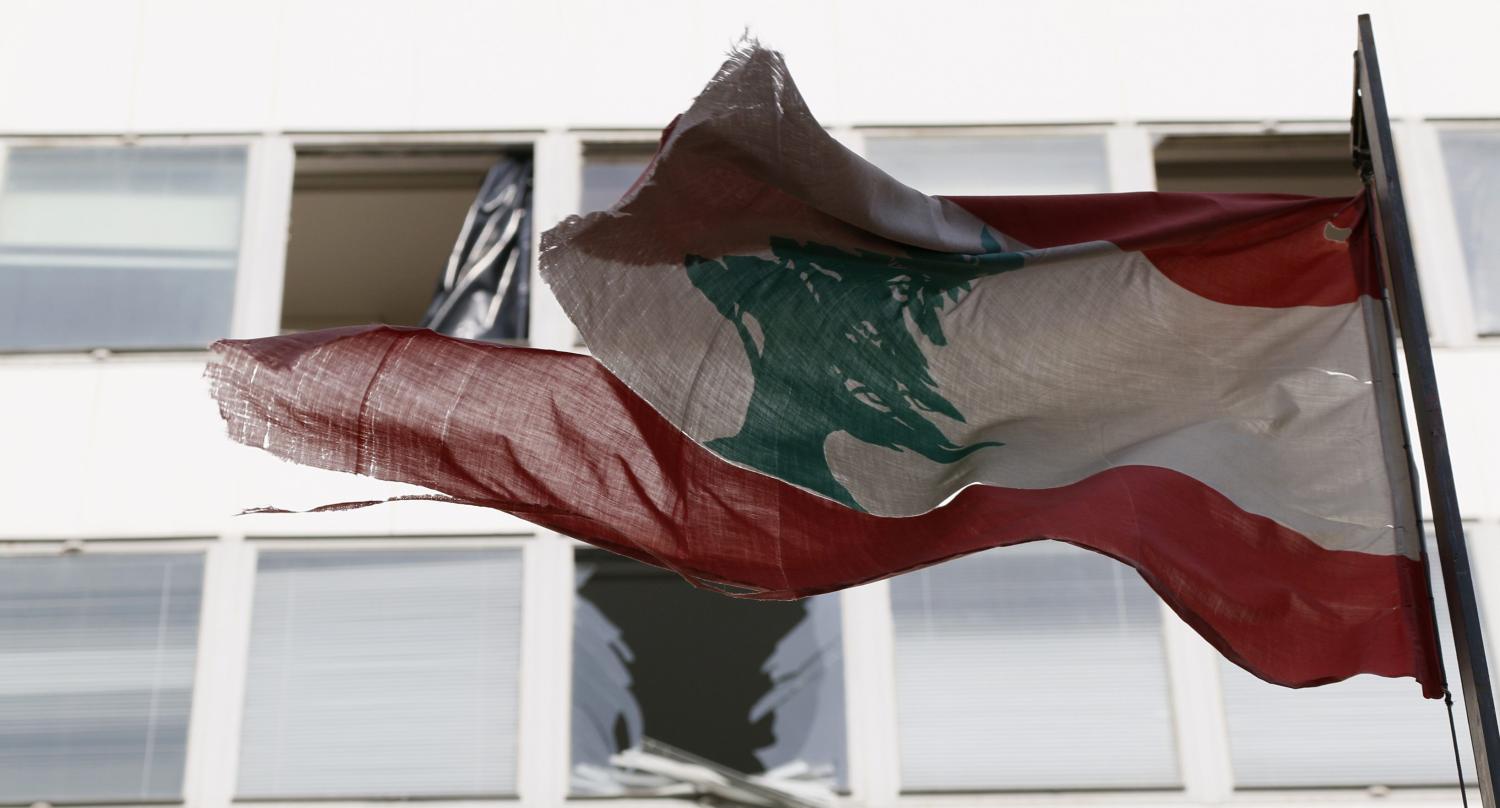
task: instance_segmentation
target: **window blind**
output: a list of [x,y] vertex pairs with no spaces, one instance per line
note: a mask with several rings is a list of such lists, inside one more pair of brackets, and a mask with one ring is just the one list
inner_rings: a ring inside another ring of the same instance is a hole
[[477,551],[410,551],[266,552],[260,555],[254,603],[237,794],[247,798],[499,796],[515,792],[517,693],[520,642],[521,552],[513,548]]
[[0,803],[63,802],[172,801],[181,797],[201,598],[202,557],[196,554],[128,555],[0,558]]
[[228,333],[242,224],[246,155],[244,147],[161,147],[49,148],[14,148],[9,154],[0,195],[0,349],[53,350],[104,348],[199,348]]
[[1058,542],[1037,543],[986,551],[891,580],[902,782],[904,791],[994,790],[1168,787],[1179,785],[1158,599],[1132,570],[1110,559]]

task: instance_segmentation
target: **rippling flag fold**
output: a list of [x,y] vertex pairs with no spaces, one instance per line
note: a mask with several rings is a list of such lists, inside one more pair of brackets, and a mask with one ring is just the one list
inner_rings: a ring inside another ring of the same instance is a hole
[[837,143],[814,120],[777,54],[751,46],[738,51],[665,135],[650,169],[613,210],[567,221],[543,236],[542,274],[588,343],[593,357],[457,340],[416,329],[373,326],[218,343],[207,374],[232,438],[302,464],[422,485],[451,500],[502,509],[546,527],[745,597],[792,598],[840,589],[983,549],[1044,538],[1069,542],[1129,563],[1188,622],[1228,657],[1270,682],[1306,687],[1363,673],[1417,677],[1429,697],[1442,692],[1366,200],[1259,195],[1138,194],[940,199],[903,186]]

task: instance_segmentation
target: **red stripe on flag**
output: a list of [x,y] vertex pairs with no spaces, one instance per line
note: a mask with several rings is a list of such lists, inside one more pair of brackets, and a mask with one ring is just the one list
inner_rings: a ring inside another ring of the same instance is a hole
[[1365,196],[1349,199],[1260,194],[1129,193],[1125,194],[989,197],[953,197],[953,201],[996,229],[1032,247],[1049,247],[1092,241],[1109,241],[1126,251],[1141,251],[1168,279],[1204,298],[1227,304],[1258,307],[1329,306],[1353,302],[1361,295],[1378,296],[1380,287],[1373,263],[1350,253],[1368,240],[1346,232],[1367,227]]
[[1068,486],[1038,491],[971,486],[945,506],[916,517],[894,518],[867,515],[722,460],[691,440],[589,357],[460,341],[413,328],[364,327],[217,344],[218,359],[207,370],[231,438],[298,463],[425,486],[466,503],[497,508],[604,548],[676,571],[693,580],[731,585],[759,598],[791,598],[831,591],[987,548],[1045,538],[1059,539],[1109,555],[1133,566],[1172,607],[1228,657],[1269,681],[1298,687],[1340,680],[1359,673],[1417,677],[1431,698],[1442,692],[1419,564],[1403,557],[1329,551],[1267,518],[1246,513],[1215,491],[1183,474],[1155,467],[1118,467]]

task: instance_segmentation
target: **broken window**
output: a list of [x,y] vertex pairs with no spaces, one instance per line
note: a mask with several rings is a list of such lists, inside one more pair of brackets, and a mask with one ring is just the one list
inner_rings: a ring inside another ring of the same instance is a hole
[[[491,148],[412,147],[306,150],[298,152],[293,191],[281,324],[283,332],[372,323],[415,326],[424,323],[429,313],[451,320],[473,304],[484,318],[495,307],[495,321],[526,314],[524,291],[515,288],[530,276],[530,155]],[[444,312],[433,309],[435,293],[452,272],[454,287],[469,276],[465,289],[474,290],[477,279],[505,283],[498,299],[467,294],[443,297],[454,302]],[[505,338],[525,338],[525,323],[520,321]],[[476,203],[494,216],[475,211],[475,228],[465,228]],[[484,336],[476,331],[461,336]]]
[[1354,196],[1362,191],[1362,183],[1351,167],[1348,134],[1267,134],[1263,135],[1168,135],[1157,142],[1154,156],[1158,190],[1165,192],[1226,193],[1282,193],[1318,196]]
[[839,601],[836,594],[787,603],[740,600],[695,588],[671,573],[600,551],[578,552],[573,650],[572,791],[581,796],[661,793],[669,784],[630,772],[619,754],[639,749],[648,738],[745,774],[758,774],[782,767],[810,772],[834,787],[842,783],[845,771],[844,693]]

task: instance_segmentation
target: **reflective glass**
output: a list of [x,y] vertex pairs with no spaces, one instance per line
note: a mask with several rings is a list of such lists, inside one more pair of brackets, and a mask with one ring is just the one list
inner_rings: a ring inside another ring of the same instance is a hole
[[514,549],[476,551],[391,551],[265,552],[260,555],[253,612],[237,794],[249,798],[504,796],[515,792],[521,595],[521,552]]
[[894,578],[891,582],[902,784],[903,791],[947,791],[1173,787],[1180,784],[1161,626],[1163,606],[1133,570],[1111,559],[1064,544],[1046,541],[982,552]]
[[78,555],[0,559],[0,804],[171,801],[181,799],[202,593],[203,560],[198,554]]
[[865,154],[868,160],[908,186],[928,194],[956,196],[1098,193],[1109,191],[1108,163],[1102,136],[1093,135],[1064,135],[1060,136],[949,136],[903,137],[871,136],[866,139]]
[[1482,334],[1500,334],[1500,234],[1494,225],[1500,220],[1500,131],[1450,130],[1441,133],[1441,144],[1447,167],[1453,205],[1463,246],[1477,327]]
[[34,350],[198,348],[228,334],[239,251],[246,158],[241,147],[188,148],[116,147],[112,148],[18,148],[10,151],[0,192],[0,350]]

